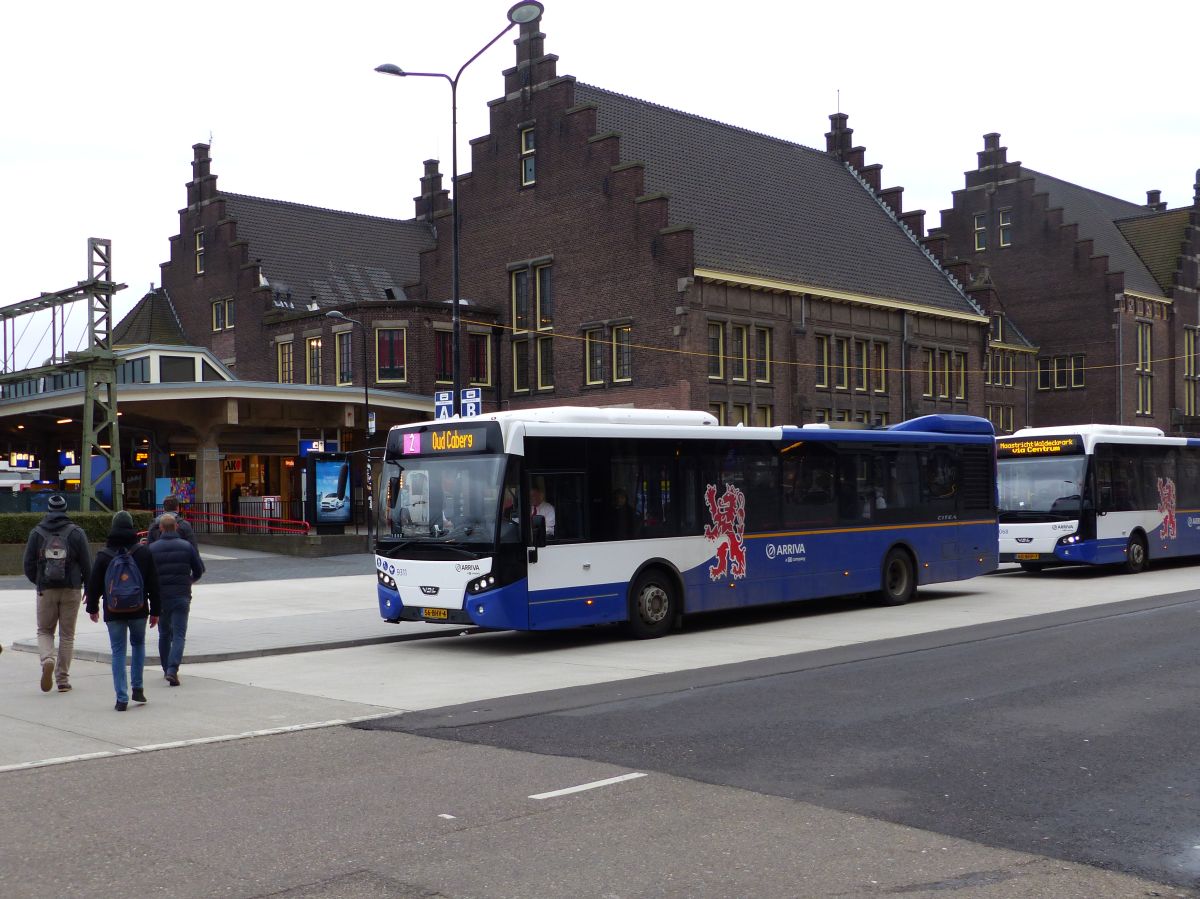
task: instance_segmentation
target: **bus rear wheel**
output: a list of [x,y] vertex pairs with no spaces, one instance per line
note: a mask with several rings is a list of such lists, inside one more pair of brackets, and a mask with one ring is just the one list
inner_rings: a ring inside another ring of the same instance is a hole
[[1131,535],[1126,551],[1126,559],[1123,565],[1123,572],[1130,574],[1142,573],[1148,566],[1148,553],[1146,541],[1140,534]]
[[915,593],[916,581],[913,561],[908,552],[899,547],[893,547],[886,556],[883,564],[881,576],[881,587],[878,596],[880,603],[889,607],[907,603]]
[[627,631],[635,638],[642,639],[661,637],[669,632],[678,609],[677,590],[672,580],[663,569],[655,568],[642,573],[635,583],[630,598],[630,612]]

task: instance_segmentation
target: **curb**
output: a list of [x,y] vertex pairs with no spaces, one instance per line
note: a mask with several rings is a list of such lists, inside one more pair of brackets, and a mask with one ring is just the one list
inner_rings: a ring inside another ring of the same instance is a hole
[[[448,628],[425,633],[378,636],[293,645],[264,647],[247,650],[186,654],[183,660],[184,664],[192,664],[227,661],[383,644],[408,642],[457,635],[464,635],[486,632],[486,628],[467,627],[452,629]],[[74,659],[86,661],[111,663],[111,652],[82,649],[76,649],[73,654]],[[15,651],[37,654],[39,650],[35,641],[20,640],[13,643],[8,647]],[[159,662],[158,653],[149,651],[150,645],[147,641],[146,665]]]

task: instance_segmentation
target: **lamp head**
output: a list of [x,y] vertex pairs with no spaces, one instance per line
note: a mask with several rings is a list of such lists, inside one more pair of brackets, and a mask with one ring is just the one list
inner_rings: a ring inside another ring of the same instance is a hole
[[543,4],[534,0],[524,0],[515,4],[508,10],[507,17],[510,22],[519,25],[534,21],[540,17],[544,10]]
[[326,317],[337,319],[346,319],[347,317],[339,310],[335,309],[326,312]]
[[380,65],[375,68],[375,71],[380,73],[403,77],[407,74],[399,66],[389,63]]

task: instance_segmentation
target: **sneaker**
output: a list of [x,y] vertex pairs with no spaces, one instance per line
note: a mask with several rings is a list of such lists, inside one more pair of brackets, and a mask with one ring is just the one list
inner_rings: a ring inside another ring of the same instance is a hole
[[64,682],[59,684],[57,688],[58,692],[63,693],[72,691],[72,685],[68,682]]
[[42,663],[42,673],[40,683],[42,692],[49,692],[53,686],[54,660],[48,659]]
[[147,701],[146,697],[142,688],[132,688],[132,701],[139,703],[146,703]]
[[126,711],[128,707],[128,702],[117,701],[115,704],[115,710],[119,712]]
[[180,686],[180,681],[179,676],[175,673],[167,673],[166,678],[167,682],[172,686]]

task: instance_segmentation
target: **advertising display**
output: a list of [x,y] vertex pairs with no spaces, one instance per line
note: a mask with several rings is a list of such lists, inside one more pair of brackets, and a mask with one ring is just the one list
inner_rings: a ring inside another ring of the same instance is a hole
[[332,526],[335,531],[352,521],[353,506],[349,473],[349,461],[346,454],[336,453],[310,453],[307,457],[309,485],[313,485],[308,492],[309,521],[319,528]]

